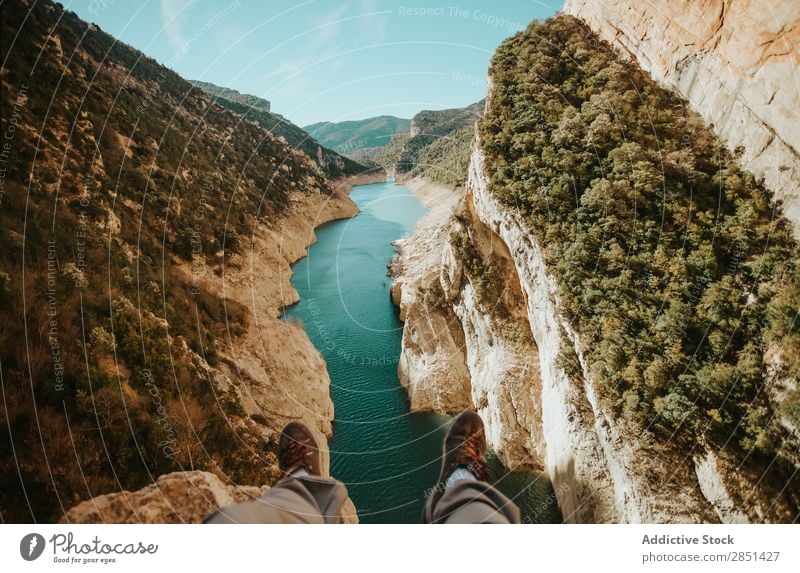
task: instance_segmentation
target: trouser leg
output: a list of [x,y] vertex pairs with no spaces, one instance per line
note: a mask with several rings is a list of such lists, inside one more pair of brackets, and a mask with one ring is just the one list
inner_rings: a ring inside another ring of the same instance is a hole
[[433,495],[429,498],[425,513],[425,521],[431,523],[520,523],[520,511],[514,503],[488,483],[476,480],[459,480],[448,486],[438,500]]
[[222,508],[207,518],[204,523],[342,523],[341,509],[348,497],[346,487],[335,479],[312,476],[297,477],[291,476],[280,481],[262,496],[255,500],[239,503]]

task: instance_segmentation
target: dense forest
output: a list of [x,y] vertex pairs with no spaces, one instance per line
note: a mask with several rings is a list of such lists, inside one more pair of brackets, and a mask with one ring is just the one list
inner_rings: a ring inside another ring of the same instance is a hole
[[[500,46],[490,63],[493,87],[479,131],[492,193],[521,216],[543,249],[549,269],[557,277],[561,309],[580,336],[591,376],[600,383],[606,404],[650,439],[672,440],[689,448],[699,442],[734,452],[741,463],[754,460],[794,476],[800,423],[800,392],[794,389],[777,401],[769,392],[769,377],[798,379],[800,372],[800,280],[797,245],[777,203],[759,181],[739,167],[735,158],[682,100],[660,87],[634,64],[622,61],[577,19],[561,16],[529,27]],[[561,361],[576,377],[584,374],[574,356],[565,355]]]

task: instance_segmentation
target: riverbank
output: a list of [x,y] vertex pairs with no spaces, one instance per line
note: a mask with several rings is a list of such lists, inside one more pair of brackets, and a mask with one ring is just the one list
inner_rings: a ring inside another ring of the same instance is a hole
[[396,184],[405,186],[431,211],[417,224],[419,225],[426,219],[431,219],[434,210],[452,203],[453,200],[463,195],[464,188],[448,186],[434,182],[422,177],[417,176],[410,178],[404,178],[396,181]]
[[[189,269],[197,286],[244,305],[249,311],[247,331],[227,347],[215,378],[222,392],[234,392],[240,400],[246,416],[257,423],[265,441],[276,443],[279,432],[287,422],[300,419],[317,432],[317,437],[324,449],[332,430],[334,411],[330,395],[330,381],[323,358],[300,326],[281,320],[283,309],[299,301],[299,295],[293,286],[291,265],[307,255],[309,247],[316,242],[316,229],[331,221],[355,216],[359,210],[349,196],[352,187],[386,179],[385,173],[379,172],[333,181],[335,192],[331,195],[319,193],[292,193],[286,214],[274,224],[259,224],[249,238],[249,245],[242,255],[230,257],[220,262],[220,269],[196,264]],[[326,458],[322,465],[327,470]]]

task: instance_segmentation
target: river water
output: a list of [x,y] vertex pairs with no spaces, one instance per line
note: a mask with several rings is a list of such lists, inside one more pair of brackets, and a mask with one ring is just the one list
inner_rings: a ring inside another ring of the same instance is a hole
[[[439,473],[441,445],[449,418],[430,413],[410,413],[407,397],[396,374],[403,327],[390,297],[391,280],[386,269],[395,252],[390,242],[410,235],[414,225],[427,209],[407,188],[388,182],[354,187],[350,195],[362,211],[354,218],[331,222],[317,229],[317,242],[309,248],[309,255],[295,264],[292,281],[300,296],[300,302],[285,311],[286,319],[301,321],[309,336],[326,360],[331,380],[331,393],[335,408],[333,437],[329,442],[331,453],[331,475],[345,483],[357,508],[361,523],[420,523],[427,489],[435,483]],[[498,487],[517,502],[530,522],[557,522],[561,520],[549,480],[542,474],[505,471],[495,457],[490,456],[490,472],[498,482]]]

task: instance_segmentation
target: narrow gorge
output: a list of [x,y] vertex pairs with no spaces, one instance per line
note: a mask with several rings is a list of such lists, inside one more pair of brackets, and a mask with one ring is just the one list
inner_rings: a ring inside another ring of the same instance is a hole
[[291,421],[305,422],[320,445],[322,472],[344,482],[350,497],[341,514],[345,523],[418,523],[439,474],[443,439],[452,416],[468,408],[477,411],[486,429],[489,479],[520,507],[523,523],[796,523],[800,515],[800,146],[799,85],[800,3],[782,0],[766,8],[748,0],[620,2],[566,0],[562,12],[511,31],[492,55],[486,82],[454,72],[468,98],[401,118],[390,115],[295,125],[266,99],[204,81],[190,81],[51,1],[13,0],[3,6],[2,51],[15,54],[2,73],[3,133],[14,141],[0,156],[3,220],[0,230],[0,421],[9,429],[0,454],[6,472],[0,478],[0,522],[197,523],[222,506],[259,498],[279,480],[280,431]]

